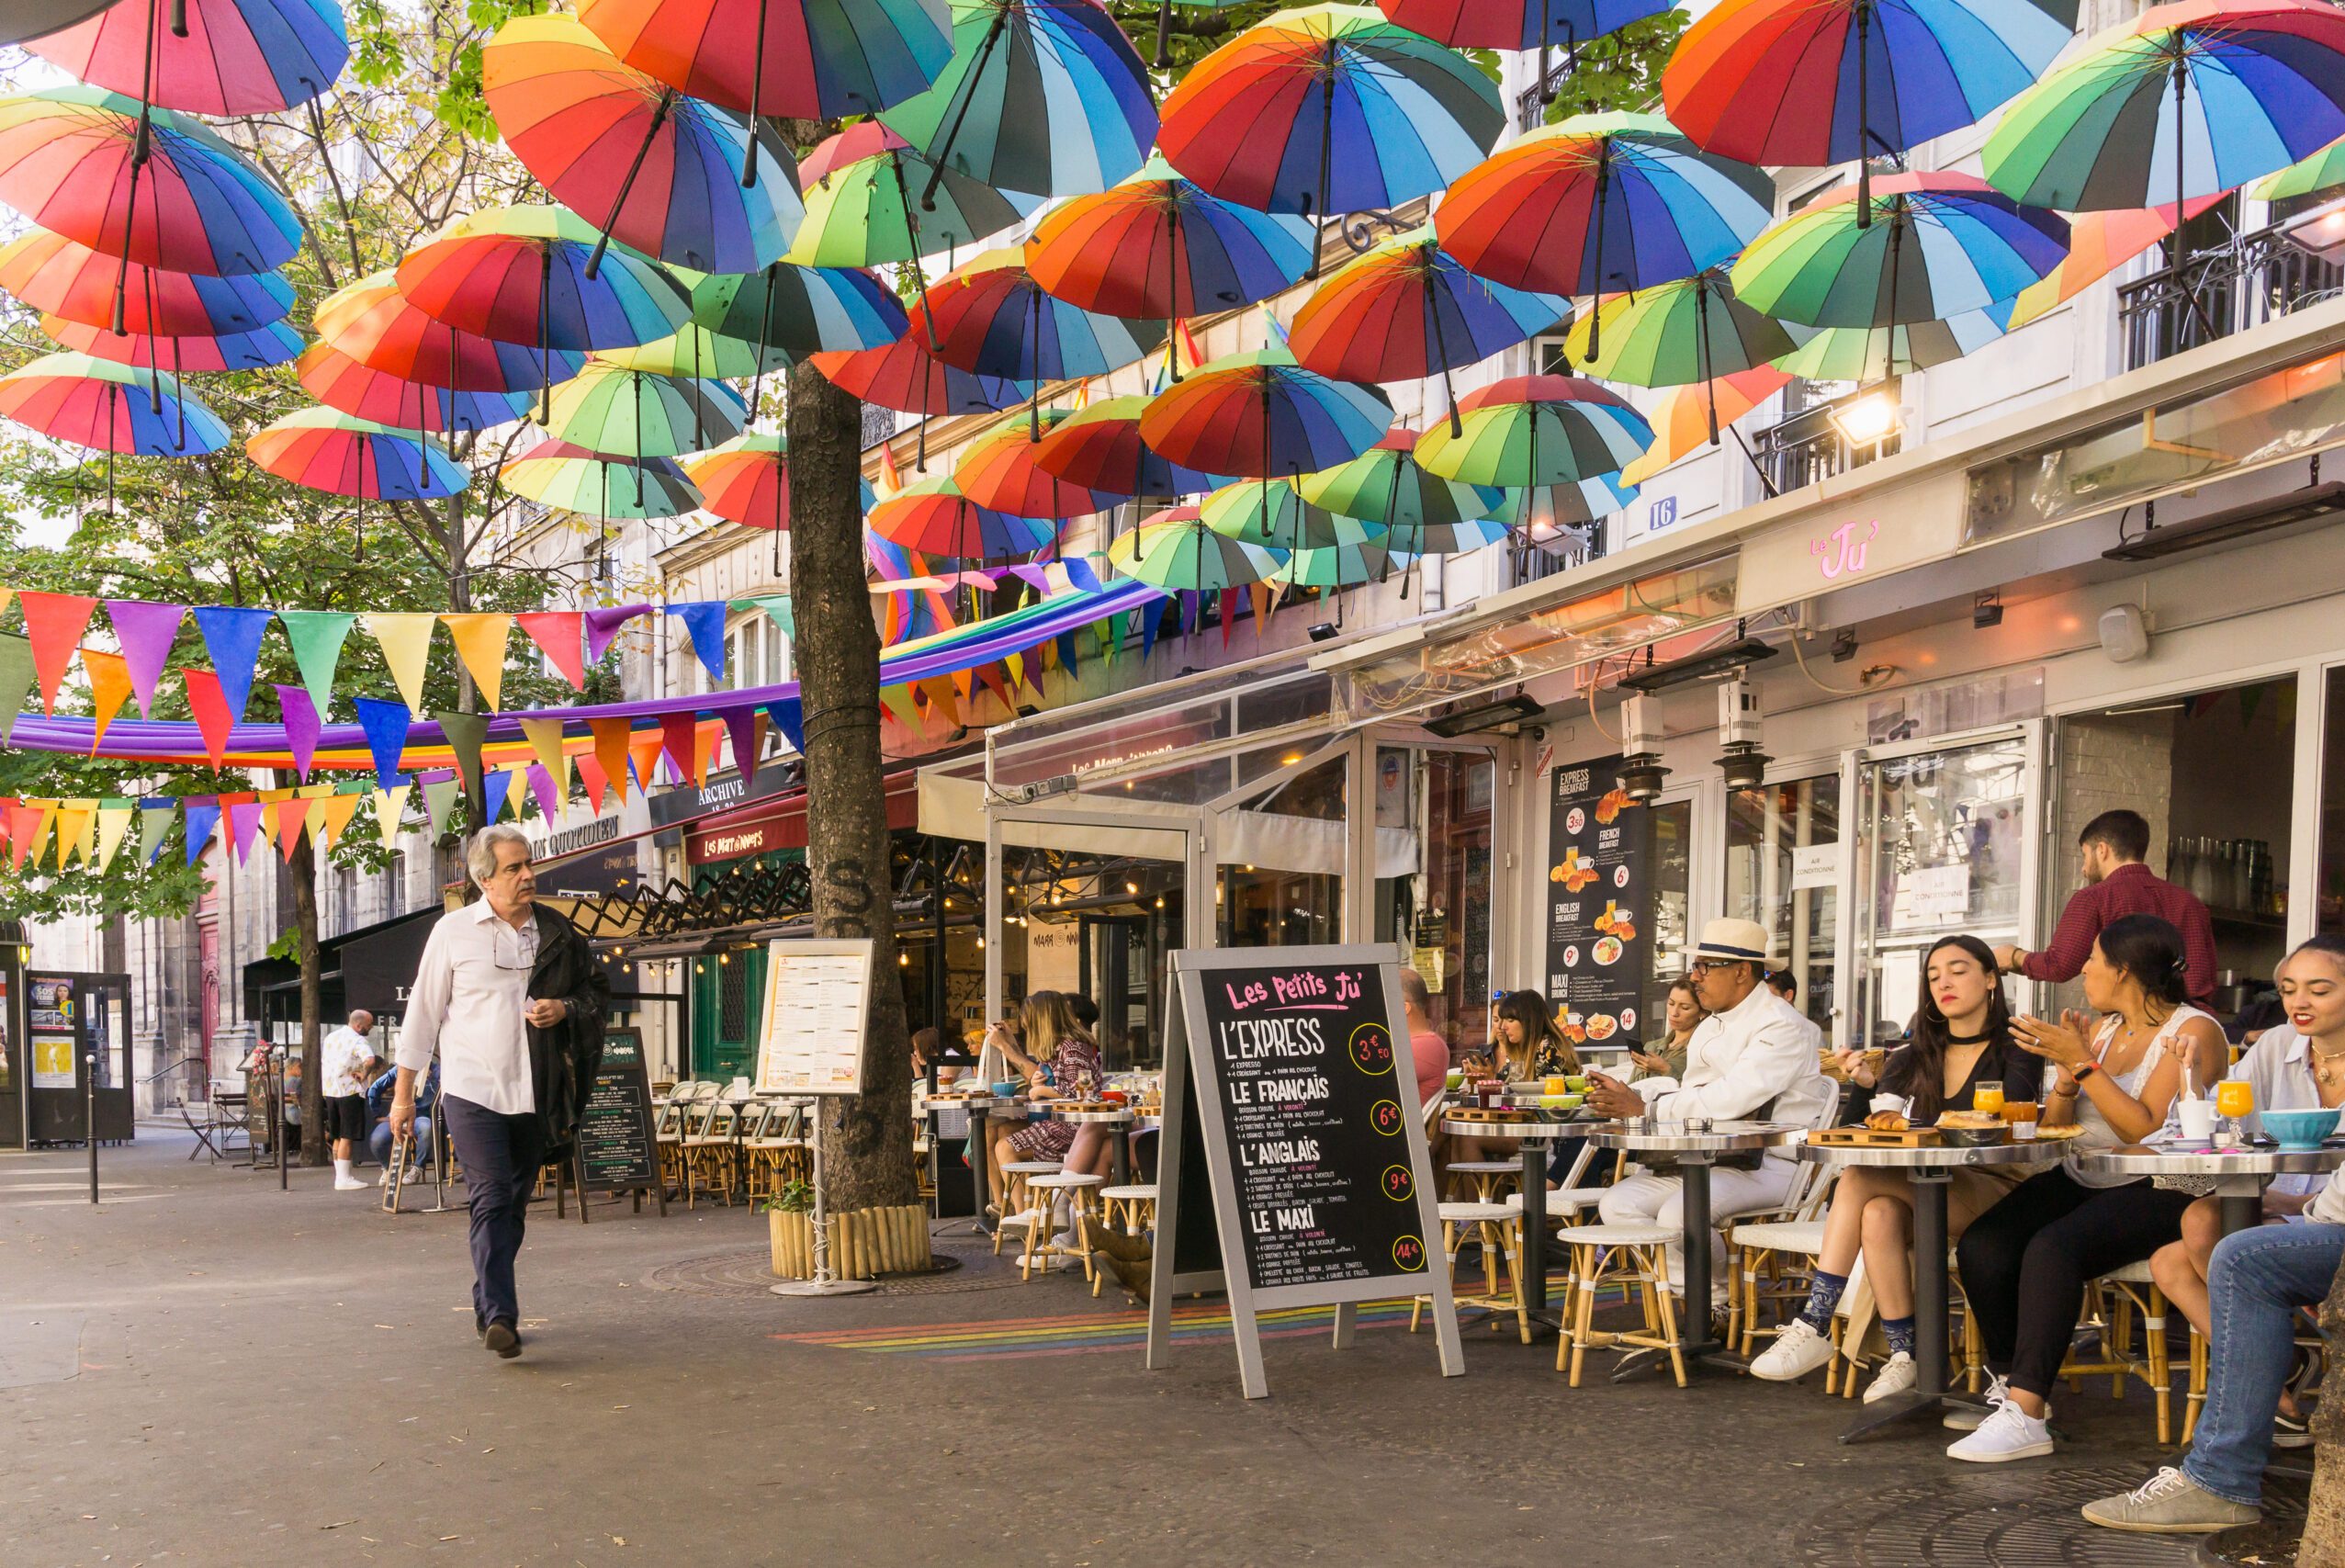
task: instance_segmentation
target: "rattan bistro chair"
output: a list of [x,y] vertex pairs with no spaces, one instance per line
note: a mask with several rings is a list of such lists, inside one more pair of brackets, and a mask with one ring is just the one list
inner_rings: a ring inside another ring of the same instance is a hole
[[687,1208],[696,1207],[696,1197],[703,1189],[720,1193],[728,1205],[735,1195],[738,1113],[735,1104],[714,1095],[696,1101],[687,1123],[683,1142],[685,1163],[685,1193]]

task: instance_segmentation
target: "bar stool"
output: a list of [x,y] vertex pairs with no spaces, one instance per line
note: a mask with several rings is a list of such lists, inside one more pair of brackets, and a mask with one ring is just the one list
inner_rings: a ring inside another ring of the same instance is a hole
[[1007,1234],[1013,1225],[1027,1227],[1033,1222],[1032,1199],[1029,1191],[1029,1183],[1032,1178],[1059,1173],[1064,1163],[1056,1160],[1022,1160],[1005,1162],[998,1168],[1002,1181],[1001,1216],[994,1235],[994,1255],[998,1258]]
[[[1450,1273],[1454,1305],[1482,1309],[1492,1314],[1494,1328],[1501,1315],[1510,1313],[1516,1317],[1521,1343],[1529,1344],[1531,1338],[1520,1267],[1521,1209],[1518,1199],[1503,1201],[1445,1201],[1437,1206],[1443,1230],[1443,1249]],[[1483,1253],[1484,1290],[1473,1295],[1461,1292],[1458,1287],[1458,1264],[1462,1241],[1469,1233],[1477,1237]],[[1428,1297],[1419,1296],[1413,1300],[1410,1330],[1415,1332]],[[1504,1294],[1498,1289],[1498,1267],[1503,1257],[1508,1283]]]
[[[1579,1387],[1586,1348],[1629,1347],[1667,1351],[1678,1387],[1685,1387],[1686,1377],[1674,1305],[1667,1285],[1666,1247],[1680,1234],[1674,1228],[1640,1224],[1599,1224],[1563,1227],[1556,1238],[1571,1247],[1573,1259],[1556,1366],[1559,1371],[1569,1371],[1569,1387]],[[1642,1303],[1643,1325],[1636,1330],[1606,1332],[1594,1329],[1592,1320],[1595,1298],[1606,1286],[1636,1286]]]
[[1029,1223],[1020,1260],[1021,1281],[1038,1267],[1045,1267],[1048,1258],[1068,1254],[1053,1240],[1057,1233],[1056,1216],[1062,1201],[1066,1207],[1066,1228],[1074,1235],[1073,1253],[1079,1257],[1087,1280],[1097,1280],[1088,1246],[1088,1228],[1096,1215],[1092,1193],[1107,1182],[1103,1176],[1061,1172],[1028,1176],[1025,1185],[1036,1216]]
[[1127,1235],[1138,1235],[1154,1225],[1158,1190],[1156,1183],[1136,1183],[1103,1187],[1099,1191],[1100,1205],[1099,1219],[1102,1225],[1115,1225],[1120,1219]]
[[1517,1160],[1452,1161],[1443,1168],[1451,1179],[1451,1196],[1463,1201],[1459,1190],[1461,1185],[1471,1183],[1474,1202],[1488,1203],[1499,1201],[1507,1191],[1519,1190],[1522,1167]]

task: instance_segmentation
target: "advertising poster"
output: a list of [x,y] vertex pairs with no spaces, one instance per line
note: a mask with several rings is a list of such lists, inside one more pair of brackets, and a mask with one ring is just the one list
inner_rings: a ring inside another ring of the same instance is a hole
[[37,1089],[73,1089],[76,1082],[74,1064],[75,1043],[73,983],[69,979],[43,977],[28,981],[28,1021],[32,1086]]
[[1650,813],[1616,786],[1618,756],[1559,766],[1550,774],[1550,854],[1547,907],[1547,996],[1572,1043],[1603,1045],[1645,1035],[1642,993],[1652,964],[1652,831]]

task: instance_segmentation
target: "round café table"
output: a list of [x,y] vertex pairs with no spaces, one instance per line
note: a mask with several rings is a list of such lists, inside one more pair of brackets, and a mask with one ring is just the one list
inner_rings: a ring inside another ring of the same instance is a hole
[[1802,1145],[1798,1157],[1832,1168],[1853,1167],[1894,1170],[1904,1173],[1912,1188],[1916,1386],[1911,1391],[1865,1405],[1859,1418],[1840,1435],[1844,1444],[1916,1416],[1936,1416],[1949,1406],[1974,1403],[1948,1392],[1948,1331],[1949,1296],[1947,1192],[1954,1173],[1959,1169],[2020,1165],[2046,1166],[2061,1158],[2063,1145],[2053,1141],[2024,1140],[1984,1146]]
[[[1636,1121],[1595,1123],[1585,1132],[1589,1141],[1596,1148],[1671,1156],[1683,1183],[1682,1228],[1688,1337],[1682,1349],[1689,1372],[1698,1365],[1717,1365],[1740,1371],[1742,1361],[1723,1355],[1724,1346],[1710,1337],[1711,1256],[1710,1169],[1720,1156],[1756,1152],[1786,1145],[1804,1134],[1804,1129],[1787,1123],[1733,1121]],[[1650,1357],[1636,1357],[1629,1361],[1639,1371]]]
[[2215,1178],[2222,1233],[2227,1235],[2261,1224],[2260,1198],[2272,1177],[2282,1174],[2321,1174],[2345,1166],[2345,1148],[2284,1149],[2272,1145],[2221,1149],[2194,1145],[2126,1145],[2079,1155],[2079,1168],[2088,1173],[2132,1177],[2182,1176]]
[[1106,1110],[1075,1111],[1053,1109],[1050,1113],[1054,1119],[1074,1125],[1096,1124],[1110,1127],[1111,1163],[1110,1185],[1127,1185],[1131,1179],[1130,1134],[1135,1119],[1135,1112],[1127,1106]]
[[1527,1312],[1538,1321],[1552,1328],[1561,1325],[1546,1315],[1547,1297],[1546,1244],[1548,1145],[1584,1135],[1591,1128],[1607,1124],[1600,1122],[1573,1122],[1539,1118],[1521,1122],[1470,1120],[1445,1113],[1440,1129],[1449,1135],[1520,1140],[1521,1185],[1524,1212],[1521,1264]]

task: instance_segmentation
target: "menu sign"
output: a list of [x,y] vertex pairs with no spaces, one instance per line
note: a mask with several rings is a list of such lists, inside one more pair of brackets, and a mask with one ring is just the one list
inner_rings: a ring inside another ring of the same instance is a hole
[[[1348,1334],[1350,1303],[1397,1294],[1432,1294],[1436,1326],[1451,1329],[1441,1348],[1445,1372],[1453,1365],[1454,1324],[1445,1271],[1428,1266],[1438,1213],[1405,1031],[1399,1029],[1401,949],[1386,946],[1176,953],[1176,1034],[1187,1043],[1168,1047],[1158,1235],[1173,1239],[1173,1275],[1152,1292],[1150,1366],[1169,1345],[1168,1303],[1179,1292],[1224,1283],[1231,1296],[1246,1395],[1265,1393],[1253,1314],[1263,1309],[1337,1303],[1339,1345]],[[1217,1242],[1221,1269],[1212,1271],[1207,1236]]]
[[1550,774],[1550,877],[1547,902],[1547,996],[1573,1043],[1604,1045],[1616,1040],[1641,1038],[1646,1028],[1640,1013],[1652,931],[1651,813],[1616,786],[1620,757],[1558,766]]
[[659,1172],[654,1127],[654,1111],[639,1032],[630,1027],[606,1030],[603,1054],[575,1134],[576,1183],[581,1192],[640,1192],[648,1189],[660,1196],[660,1213],[665,1214],[664,1195]]
[[874,944],[867,939],[773,941],[769,944],[765,998],[760,1032],[755,1089],[761,1095],[855,1095],[861,1092]]

